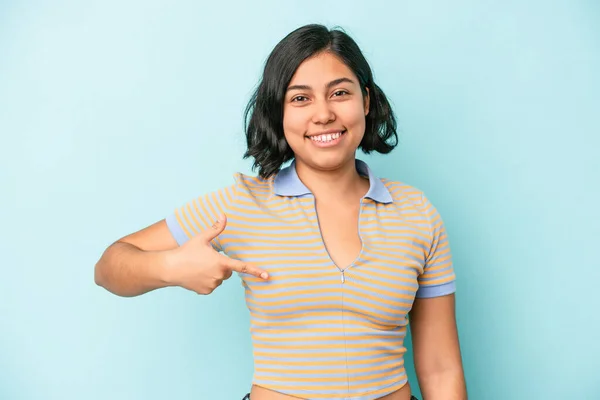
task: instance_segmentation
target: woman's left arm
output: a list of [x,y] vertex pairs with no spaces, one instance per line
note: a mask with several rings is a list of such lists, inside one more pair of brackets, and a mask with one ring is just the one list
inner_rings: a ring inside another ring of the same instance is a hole
[[441,296],[428,298],[416,298],[409,316],[409,325],[411,330],[415,367],[418,381],[424,400],[467,400],[467,393],[459,343],[455,313],[455,294]]

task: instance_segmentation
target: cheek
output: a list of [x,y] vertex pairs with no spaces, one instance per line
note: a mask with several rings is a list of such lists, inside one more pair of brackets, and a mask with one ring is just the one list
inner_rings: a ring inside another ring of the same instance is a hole
[[284,111],[283,126],[284,136],[288,144],[295,153],[302,144],[304,139],[304,136],[308,129],[308,123],[310,120],[301,109],[293,109],[289,111]]
[[283,123],[284,131],[287,133],[294,134],[305,133],[307,125],[307,121],[306,112],[302,113],[303,109],[295,109],[291,108],[284,110]]
[[364,128],[365,124],[365,117],[364,110],[361,103],[348,103],[338,110],[338,115],[343,122],[346,127],[349,128],[359,129]]

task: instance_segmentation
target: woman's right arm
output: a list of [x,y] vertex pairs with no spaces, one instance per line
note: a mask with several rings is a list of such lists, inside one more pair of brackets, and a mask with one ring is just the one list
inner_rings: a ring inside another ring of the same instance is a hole
[[226,216],[222,215],[214,225],[207,228],[181,246],[177,243],[167,225],[166,221],[162,220],[139,231],[124,237],[107,248],[95,266],[95,280],[96,284],[119,296],[128,297],[138,296],[153,290],[169,286],[179,286],[200,294],[209,294],[231,276],[233,271],[255,275],[264,279],[269,279],[264,271],[244,262],[232,259],[218,252],[212,247],[211,243],[226,227]]
[[169,262],[173,261],[169,255],[179,246],[169,230],[164,219],[143,229],[120,239],[107,248],[95,266],[95,283],[100,286],[117,295],[127,297],[137,296],[159,288],[170,286],[168,276]]

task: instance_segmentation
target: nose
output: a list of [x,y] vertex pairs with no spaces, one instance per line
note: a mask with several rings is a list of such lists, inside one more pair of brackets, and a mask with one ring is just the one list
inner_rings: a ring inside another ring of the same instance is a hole
[[312,122],[316,124],[327,124],[335,120],[335,114],[331,108],[329,103],[325,100],[324,100],[314,102],[314,112],[312,118]]

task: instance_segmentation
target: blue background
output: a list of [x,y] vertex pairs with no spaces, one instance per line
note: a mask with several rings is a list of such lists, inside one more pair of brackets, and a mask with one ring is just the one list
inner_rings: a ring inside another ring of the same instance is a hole
[[234,277],[210,296],[201,296],[174,287],[135,298],[119,298],[94,285],[93,266],[110,242],[162,218],[187,200],[232,182],[234,171],[250,172],[250,161],[241,161],[244,146],[242,112],[272,47],[291,30],[311,21],[342,27],[358,41],[398,114],[400,145],[391,155],[363,157],[380,176],[402,180],[423,190],[438,208],[448,227],[458,278],[457,315],[470,398],[475,400],[600,399],[599,283],[600,201],[600,72],[600,4],[596,1],[537,1],[305,2],[90,1],[16,2],[0,2],[0,252],[0,399],[239,399],[250,387],[252,363],[247,314],[238,277]]

